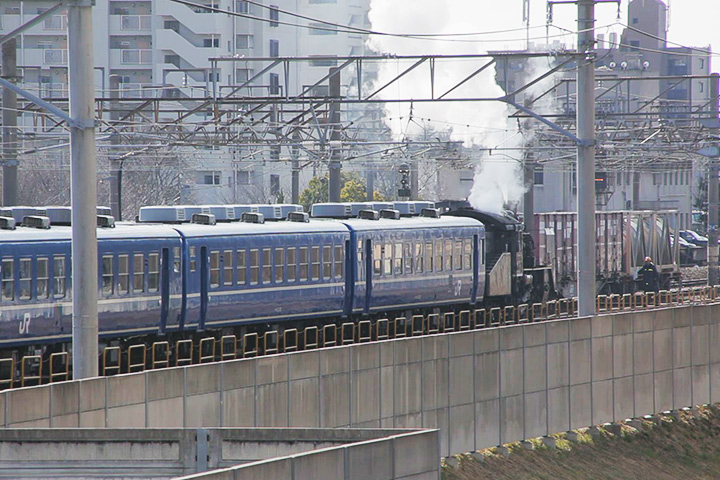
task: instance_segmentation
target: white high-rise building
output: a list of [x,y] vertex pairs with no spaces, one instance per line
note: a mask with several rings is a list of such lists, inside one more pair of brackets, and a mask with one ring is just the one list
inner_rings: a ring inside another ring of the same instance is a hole
[[[368,29],[369,0],[261,0],[250,2],[239,0],[193,0],[197,7],[166,0],[99,0],[93,8],[94,55],[96,67],[95,87],[97,97],[109,98],[110,76],[117,75],[121,97],[127,98],[150,97],[207,97],[216,89],[218,94],[229,93],[228,87],[242,83],[258,71],[259,63],[220,61],[213,72],[210,58],[235,57],[349,56],[366,54],[365,35],[340,32],[331,25],[295,17],[285,12],[294,12],[326,22]],[[67,17],[63,10],[17,36],[17,63],[21,77],[20,86],[45,98],[62,98],[68,95],[68,60]],[[198,187],[189,185],[189,190],[200,192],[200,200],[211,201],[229,200],[227,190],[237,193],[237,183],[258,184],[267,190],[271,174],[278,175],[287,195],[290,172],[275,167],[270,174],[259,167],[238,165],[237,151],[227,150],[211,152],[196,174]],[[254,81],[252,87],[242,92],[260,96],[277,95],[298,93],[321,78],[338,61],[324,58],[308,62],[292,62],[286,73],[280,68],[266,73]],[[55,1],[21,0],[3,0],[0,4],[0,35],[6,34],[54,5]],[[264,21],[210,11],[198,5],[202,5],[268,20]],[[349,91],[354,78],[345,74],[342,80],[343,91]],[[17,120],[26,129],[38,128],[29,117]],[[286,24],[301,24],[312,28],[303,28]]]

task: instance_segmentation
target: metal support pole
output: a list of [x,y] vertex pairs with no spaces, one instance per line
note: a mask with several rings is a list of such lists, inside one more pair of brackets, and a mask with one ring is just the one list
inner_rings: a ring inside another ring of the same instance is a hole
[[[110,156],[110,206],[112,214],[117,220],[122,220],[121,178],[121,163],[116,152],[118,150],[112,149]],[[120,90],[119,75],[111,75],[109,79],[110,90],[109,95],[111,100],[110,113],[110,120],[114,121],[119,119],[119,104],[118,100],[120,95],[119,90]],[[111,146],[120,144],[120,134],[116,131],[112,131],[110,139]],[[114,125],[115,130],[119,129],[119,125]]]
[[[17,174],[18,170],[17,152],[18,148],[17,139],[17,93],[9,88],[3,88],[2,95],[2,145],[2,169],[3,173],[2,186],[2,201],[4,206],[15,206],[18,202]],[[17,76],[16,53],[16,39],[12,38],[2,44],[2,77],[9,82],[15,83]]]
[[410,196],[409,200],[418,200],[419,192],[419,161],[417,159],[410,161]]
[[[336,142],[332,147],[331,158],[329,164],[329,202],[340,202],[340,196],[342,187],[341,174],[341,150]],[[341,139],[341,127],[340,104],[334,101],[330,106],[330,117],[329,119],[332,133],[330,139],[337,142]],[[339,68],[331,68],[329,80],[329,96],[332,98],[340,98],[340,83],[341,77]]]
[[531,234],[534,240],[538,238],[535,225],[534,210],[534,175],[535,163],[532,151],[528,151],[525,156],[524,167],[524,181],[525,191],[523,201],[523,214],[525,227],[525,231]]
[[76,122],[70,131],[71,162],[72,234],[72,286],[73,305],[72,326],[73,348],[73,373],[75,380],[98,376],[98,268],[96,218],[97,188],[95,132],[94,127],[93,40],[91,7],[71,5],[68,9],[69,90],[70,115]]
[[[718,177],[720,171],[717,154],[709,157],[708,190],[708,250],[707,254],[708,262],[708,285],[716,285],[720,284],[719,255],[720,254],[718,245],[719,235],[718,229],[719,215],[718,201],[719,193],[719,182]],[[715,72],[710,82],[710,106],[714,111],[714,115],[717,116],[718,108],[718,99],[719,87],[718,82],[720,78]]]
[[375,178],[374,165],[368,164],[366,167],[366,201],[374,201],[374,182]]
[[596,314],[596,256],[595,245],[596,241],[595,206],[595,116],[594,89],[595,83],[594,60],[594,44],[595,0],[578,0],[578,51],[587,53],[585,57],[578,60],[577,86],[577,127],[579,140],[577,158],[578,234],[578,296],[580,316],[587,316]]

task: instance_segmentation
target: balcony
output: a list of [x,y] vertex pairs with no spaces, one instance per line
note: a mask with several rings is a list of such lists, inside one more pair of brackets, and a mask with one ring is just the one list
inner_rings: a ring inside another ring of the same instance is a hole
[[151,34],[152,26],[152,15],[110,15],[110,34],[120,34],[131,35],[135,33],[148,35]]
[[67,15],[54,15],[42,21],[42,30],[46,32],[58,32],[66,33],[67,29],[68,18]]

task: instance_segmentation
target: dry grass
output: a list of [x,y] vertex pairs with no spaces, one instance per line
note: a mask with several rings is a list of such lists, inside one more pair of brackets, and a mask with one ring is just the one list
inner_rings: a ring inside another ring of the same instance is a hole
[[593,437],[586,433],[582,434],[577,441],[569,441],[562,435],[558,435],[556,449],[545,447],[541,442],[533,441],[535,449],[531,451],[512,444],[510,455],[506,458],[489,449],[482,452],[484,461],[478,462],[469,455],[461,456],[458,469],[443,467],[443,480],[518,479],[573,479],[634,479],[645,480],[720,479],[720,407],[707,407],[694,414],[683,412],[680,418],[664,417],[659,425],[648,422],[639,430],[624,425],[621,435],[615,436],[603,430],[599,436]]

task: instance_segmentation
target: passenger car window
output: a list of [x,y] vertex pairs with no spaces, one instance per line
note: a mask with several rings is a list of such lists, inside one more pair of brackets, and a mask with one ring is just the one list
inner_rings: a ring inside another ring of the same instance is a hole
[[432,242],[425,242],[425,249],[424,268],[426,272],[433,272],[433,246]]
[[331,277],[332,265],[332,247],[328,245],[323,247],[323,256],[322,260],[323,266],[323,279],[328,281]]
[[272,259],[271,257],[272,251],[269,247],[263,250],[263,283],[272,283]]
[[4,300],[10,301],[14,300],[14,259],[10,258],[11,259],[2,259],[2,295]]
[[196,270],[196,247],[193,246],[189,248],[190,266],[190,272],[195,272]]
[[464,267],[462,266],[463,250],[463,244],[462,240],[455,240],[454,258],[454,262],[455,270],[460,270]]
[[340,279],[343,277],[344,255],[344,250],[343,246],[336,245],[334,248],[334,275],[336,279]]
[[396,243],[394,247],[394,274],[399,275],[403,274],[403,245],[400,243]]
[[159,288],[159,276],[160,264],[159,253],[148,253],[148,292],[157,292]]
[[435,266],[435,271],[443,271],[443,264],[444,266],[443,257],[443,244],[441,239],[437,239],[435,243],[435,258],[434,262]]
[[49,296],[49,282],[48,259],[47,257],[38,257],[36,261],[37,277],[37,299],[47,299]]
[[299,275],[301,281],[306,281],[308,278],[308,247],[300,247],[299,252],[299,266],[300,270]]
[[465,270],[472,270],[472,254],[473,250],[472,239],[464,239],[464,249],[463,262]]
[[137,293],[144,292],[145,287],[144,282],[144,254],[140,253],[134,253],[133,274],[133,291]]
[[415,270],[418,274],[423,272],[423,244],[419,242],[414,242],[415,256]]
[[237,285],[245,285],[247,280],[246,277],[246,254],[245,250],[237,250]]
[[125,254],[120,254],[122,255],[118,255],[118,294],[129,294],[129,255]]
[[446,271],[451,271],[453,267],[453,241],[449,239],[445,240],[444,263],[444,267]]
[[104,294],[109,295],[113,294],[114,290],[113,279],[114,281],[113,262],[113,255],[102,255],[102,289]]
[[210,256],[210,288],[218,288],[220,284],[220,252],[216,250],[217,251],[211,251]]
[[379,277],[382,273],[382,262],[383,248],[381,244],[373,244],[373,265],[374,275]]
[[233,250],[225,250],[223,253],[223,282],[225,286],[233,286],[233,276],[234,272],[233,259]]
[[291,247],[287,249],[287,282],[295,282],[297,277],[297,264],[296,247]]
[[284,279],[283,276],[285,261],[284,248],[275,248],[275,283],[282,283]]
[[66,294],[65,286],[66,272],[66,260],[64,255],[53,257],[53,271],[54,287],[53,292],[54,298],[64,298]]
[[254,285],[258,284],[259,280],[259,250],[253,248],[250,252],[250,284]]
[[383,254],[384,274],[388,276],[392,275],[392,257],[393,253],[392,244],[386,242],[384,249]]
[[320,246],[312,246],[311,249],[311,280],[319,280],[320,270]]

